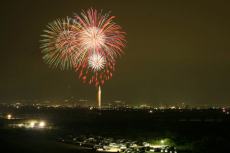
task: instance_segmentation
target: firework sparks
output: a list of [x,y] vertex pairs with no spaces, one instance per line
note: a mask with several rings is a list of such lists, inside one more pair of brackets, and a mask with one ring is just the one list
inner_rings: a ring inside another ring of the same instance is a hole
[[125,32],[123,32],[120,26],[116,24],[113,20],[115,17],[108,14],[102,14],[102,12],[98,13],[97,9],[91,9],[84,11],[79,15],[74,16],[74,18],[67,18],[63,20],[57,20],[49,24],[44,32],[41,47],[44,61],[52,67],[56,68],[58,67],[63,70],[73,68],[79,73],[79,78],[85,83],[95,85],[98,89],[98,107],[101,108],[101,86],[108,80],[112,77],[115,70],[115,62],[118,56],[122,53],[126,43],[125,38]]
[[95,71],[99,71],[103,69],[105,65],[106,62],[104,57],[99,54],[94,54],[90,56],[88,62],[89,68],[90,68]]
[[42,45],[41,45],[43,56],[44,61],[52,67],[64,69],[68,69],[73,68],[79,73],[79,77],[86,83],[97,85],[103,85],[105,81],[110,79],[115,68],[115,62],[117,57],[123,53],[123,49],[125,46],[125,32],[123,32],[120,26],[113,22],[114,16],[110,16],[108,13],[102,14],[102,12],[99,13],[96,9],[91,9],[84,11],[79,15],[74,16],[74,18],[68,18],[64,20],[57,20],[47,26],[47,30],[44,30],[45,34],[43,36]]
[[102,47],[105,43],[105,38],[106,40],[104,33],[100,31],[100,29],[96,27],[89,27],[88,29],[84,29],[80,34],[79,36],[79,40],[83,43],[81,43],[81,48],[83,48],[85,50],[92,50],[92,51],[96,49],[96,50]]
[[[105,81],[110,79],[115,68],[115,59],[124,51],[122,51],[125,46],[125,32],[123,32],[120,26],[113,22],[114,16],[109,16],[109,14],[103,14],[94,9],[90,9],[82,12],[81,15],[77,15],[74,17],[76,26],[80,29],[79,34],[78,32],[77,42],[79,42],[78,46],[79,50],[78,55],[80,55],[78,59],[83,59],[83,64],[79,66],[81,66],[79,75],[81,79],[82,77],[83,82],[87,82],[90,84],[103,85]],[[87,66],[90,70],[85,71],[81,69],[87,68]],[[79,70],[79,67],[76,68]]]
[[103,15],[102,13],[98,13],[98,11],[94,9],[90,9],[86,12],[84,11],[79,15],[75,16],[76,24],[79,28],[80,30],[79,34],[77,38],[79,43],[79,47],[81,52],[86,52],[90,55],[94,52],[98,52],[108,58],[115,58],[122,53],[122,51],[125,45],[125,34],[122,30],[120,26],[113,22],[114,16],[110,17],[108,13]]
[[42,44],[41,46],[42,50],[43,56],[44,61],[52,67],[57,68],[63,69],[61,70],[72,68],[75,64],[76,60],[75,56],[77,48],[74,44],[76,39],[75,31],[76,27],[71,26],[70,19],[71,18],[69,18],[61,20],[57,20],[47,25],[47,30],[44,30],[45,34],[42,35],[43,39],[41,40]]

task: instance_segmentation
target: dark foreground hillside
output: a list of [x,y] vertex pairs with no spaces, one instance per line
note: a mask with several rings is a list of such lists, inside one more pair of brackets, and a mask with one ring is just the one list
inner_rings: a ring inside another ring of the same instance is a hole
[[[104,111],[80,109],[54,109],[48,110],[46,109],[37,111],[28,109],[26,110],[22,110],[12,111],[19,116],[23,114],[25,117],[42,118],[53,124],[53,129],[49,130],[41,130],[15,129],[7,128],[8,120],[1,119],[0,140],[1,149],[8,153],[20,152],[25,153],[30,152],[37,153],[56,152],[69,153],[92,152],[89,150],[82,150],[73,145],[61,143],[57,141],[57,138],[67,135],[98,135],[107,137],[126,138],[137,140],[151,141],[151,139],[168,138],[173,142],[178,149],[178,152],[208,153],[213,152],[228,152],[230,144],[230,124],[229,115],[224,114],[218,110],[183,110],[178,111],[174,110],[156,111],[149,113],[149,111],[124,110],[120,111]],[[18,122],[17,120],[12,122]]]

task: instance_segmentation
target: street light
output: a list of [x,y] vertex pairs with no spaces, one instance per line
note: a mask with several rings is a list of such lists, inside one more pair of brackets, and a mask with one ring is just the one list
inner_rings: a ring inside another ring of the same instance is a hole
[[12,115],[10,114],[8,114],[7,117],[7,119],[12,119]]
[[44,128],[46,123],[44,121],[40,121],[39,126],[40,128]]

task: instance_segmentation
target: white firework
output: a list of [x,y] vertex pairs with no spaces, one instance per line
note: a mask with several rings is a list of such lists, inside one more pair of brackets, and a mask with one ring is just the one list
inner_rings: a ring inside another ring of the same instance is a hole
[[95,27],[88,27],[90,28],[85,28],[84,30],[80,32],[79,37],[79,39],[81,43],[81,48],[84,50],[95,50],[99,49],[103,46],[105,46],[105,38],[106,40],[104,33],[99,28]]
[[88,61],[89,68],[90,68],[94,71],[98,71],[102,70],[105,66],[106,62],[105,58],[101,55],[97,53],[92,54],[89,58]]

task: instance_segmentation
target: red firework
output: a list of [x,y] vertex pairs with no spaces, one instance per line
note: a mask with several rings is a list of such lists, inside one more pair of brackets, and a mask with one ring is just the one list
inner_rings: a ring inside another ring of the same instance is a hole
[[105,81],[111,78],[115,69],[115,59],[123,53],[123,49],[125,46],[125,33],[120,26],[113,22],[114,16],[109,16],[109,14],[103,14],[94,9],[90,9],[82,12],[81,15],[77,15],[74,17],[75,21],[75,26],[77,26],[79,30],[76,37],[78,45],[78,54],[77,58],[80,59],[80,64],[77,64],[76,69],[79,73],[79,78],[85,83],[93,84],[97,86],[99,85],[103,85]]

